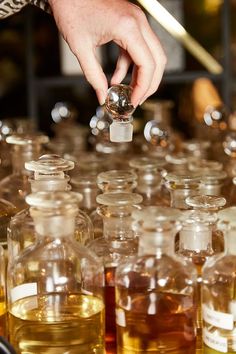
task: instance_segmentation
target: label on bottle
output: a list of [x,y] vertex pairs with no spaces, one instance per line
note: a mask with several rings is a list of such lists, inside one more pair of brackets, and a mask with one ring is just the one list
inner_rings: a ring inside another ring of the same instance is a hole
[[203,340],[206,345],[211,348],[215,350],[223,353],[227,353],[228,349],[228,345],[227,338],[221,337],[217,332],[217,335],[215,335],[211,333],[205,328],[203,330]]
[[217,311],[210,309],[207,305],[203,305],[202,308],[202,312],[204,321],[214,326],[222,329],[231,330],[233,329],[234,325],[233,315]]
[[126,327],[126,322],[125,313],[123,309],[116,309],[116,324],[122,327]]
[[37,295],[37,283],[25,283],[27,284],[22,284],[12,289],[11,290],[11,301],[14,302],[20,299],[31,296],[36,295]]

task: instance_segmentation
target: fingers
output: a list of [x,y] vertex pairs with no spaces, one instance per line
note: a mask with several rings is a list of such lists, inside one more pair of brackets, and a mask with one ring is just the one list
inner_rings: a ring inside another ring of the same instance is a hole
[[127,52],[122,49],[120,50],[120,54],[118,58],[116,68],[114,73],[111,79],[111,85],[115,85],[121,83],[121,82],[125,77],[128,71],[130,65],[132,61],[130,57]]
[[97,97],[100,105],[104,104],[106,98],[108,86],[107,79],[99,62],[96,56],[96,50],[93,46],[89,41],[84,40],[82,45],[78,45],[76,50],[73,50],[73,52],[76,56],[87,80],[93,87],[96,92]]

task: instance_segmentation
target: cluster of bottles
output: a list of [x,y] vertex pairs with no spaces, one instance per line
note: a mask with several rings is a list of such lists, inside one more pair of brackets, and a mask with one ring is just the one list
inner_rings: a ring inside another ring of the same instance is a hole
[[[75,143],[74,148],[58,156],[57,145],[61,153],[65,144],[73,144],[75,136],[74,122],[70,120],[59,139],[50,142],[47,136],[38,133],[26,134],[10,134],[3,142],[12,148],[12,171],[2,169],[2,179],[0,183],[0,340],[0,348],[6,345],[5,353],[32,354],[139,354],[143,353],[176,354],[215,354],[236,352],[236,210],[234,194],[236,181],[235,138],[232,132],[227,132],[221,147],[226,154],[214,160],[210,154],[216,153],[215,147],[208,142],[199,140],[181,141],[171,127],[168,120],[163,121],[159,103],[147,101],[148,121],[144,128],[144,137],[135,135],[134,143],[126,143],[131,139],[132,129],[131,125],[133,108],[130,102],[131,89],[122,85],[110,89],[106,103],[107,110],[100,108],[90,122],[93,133],[94,151],[86,151],[85,144]],[[165,103],[163,109],[169,108],[169,103]],[[110,142],[109,129],[112,137]]]

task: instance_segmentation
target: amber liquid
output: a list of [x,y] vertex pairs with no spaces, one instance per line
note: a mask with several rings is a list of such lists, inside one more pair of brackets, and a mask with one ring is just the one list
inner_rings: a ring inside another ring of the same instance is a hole
[[3,293],[3,289],[0,289],[0,336],[7,337],[8,333],[7,318],[6,305],[5,298]]
[[67,294],[51,294],[39,297],[32,296],[18,300],[15,302],[9,312],[9,327],[10,341],[18,353],[23,354],[102,354],[105,353],[103,336],[104,338],[104,305],[101,299],[89,295]]
[[115,271],[116,267],[113,267],[109,268],[105,268],[105,310],[106,308],[105,317],[105,335],[106,353],[109,354],[115,354],[116,352],[116,327],[115,304],[115,290],[114,283]]
[[[127,308],[117,305],[117,330],[118,354],[135,354],[148,353],[163,354],[167,353],[176,354],[195,354],[196,347],[195,318],[195,309],[192,298],[190,296],[172,293],[163,293],[152,291],[144,293],[132,292],[119,288],[117,290],[117,304],[125,303]],[[118,319],[119,315],[122,319]]]

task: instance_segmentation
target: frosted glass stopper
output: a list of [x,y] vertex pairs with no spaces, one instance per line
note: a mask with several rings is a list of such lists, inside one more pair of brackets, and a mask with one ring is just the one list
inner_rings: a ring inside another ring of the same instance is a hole
[[130,142],[132,141],[133,133],[133,126],[130,122],[120,121],[116,121],[114,120],[112,124],[110,126],[110,141],[113,142]]
[[151,170],[155,170],[159,168],[163,168],[166,164],[166,161],[163,159],[157,159],[146,157],[140,157],[132,159],[131,159],[129,163],[129,166],[138,170],[147,170],[145,169]]
[[68,171],[73,169],[74,167],[74,162],[69,160],[66,160],[57,155],[53,154],[46,154],[41,156],[38,160],[34,161],[30,161],[25,163],[25,167],[27,170],[36,172],[44,174],[50,174],[63,171]]
[[48,136],[40,134],[34,134],[30,135],[26,134],[15,134],[10,136],[9,135],[6,139],[6,141],[8,144],[21,145],[28,145],[45,144],[49,142],[49,140]]
[[119,207],[124,206],[130,206],[134,205],[139,204],[141,203],[143,199],[141,195],[134,193],[104,193],[106,194],[101,194],[96,197],[96,201],[100,204],[110,206],[115,206]]
[[193,196],[187,197],[185,201],[187,205],[188,205],[194,208],[195,209],[214,210],[218,210],[218,209],[223,207],[226,203],[226,199],[222,197],[205,195],[195,195],[197,196]]
[[68,210],[77,207],[78,203],[82,200],[83,196],[79,193],[73,192],[65,192],[57,191],[51,192],[43,191],[41,192],[33,193],[26,196],[26,201],[31,207],[35,207],[46,210],[51,209],[52,211],[57,209]]

